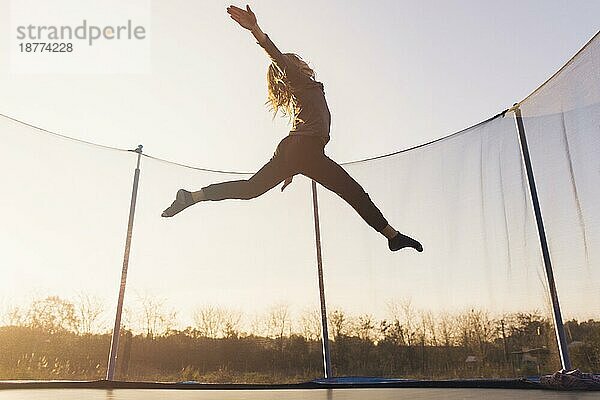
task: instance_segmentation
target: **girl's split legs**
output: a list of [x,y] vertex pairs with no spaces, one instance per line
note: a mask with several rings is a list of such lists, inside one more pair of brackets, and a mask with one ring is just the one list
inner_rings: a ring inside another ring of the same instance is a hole
[[367,224],[387,238],[389,250],[396,251],[409,246],[420,252],[424,250],[418,241],[395,230],[389,223],[361,186],[339,165],[324,154],[323,145],[319,138],[301,137],[294,135],[294,137],[289,136],[282,141],[270,161],[248,180],[237,180],[213,184],[205,187],[198,191],[192,192],[182,189],[178,191],[175,201],[163,212],[162,217],[172,217],[186,208],[198,202],[210,200],[215,201],[227,199],[251,199],[259,196],[271,189],[290,176],[300,173],[318,182],[323,186],[337,194],[357,211]]

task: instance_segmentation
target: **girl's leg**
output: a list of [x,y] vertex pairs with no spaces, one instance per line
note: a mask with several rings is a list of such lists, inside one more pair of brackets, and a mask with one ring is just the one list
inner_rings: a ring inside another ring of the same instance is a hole
[[237,180],[218,183],[204,187],[199,191],[192,194],[197,200],[206,200],[217,201],[227,199],[241,199],[248,200],[260,196],[277,185],[288,177],[288,172],[283,162],[280,161],[279,157],[275,156],[248,180]]
[[394,251],[406,247],[413,247],[418,251],[422,251],[422,247],[419,242],[396,231],[389,223],[358,182],[357,182],[338,164],[321,152],[316,152],[303,163],[302,173],[315,180],[328,189],[336,193],[356,210],[361,217],[375,230],[385,236],[388,240],[389,248]]
[[188,207],[200,201],[209,200],[215,201],[227,199],[251,199],[261,195],[275,186],[289,176],[288,168],[280,156],[278,152],[276,153],[267,164],[266,164],[248,180],[237,180],[213,184],[205,187],[200,190],[192,193],[181,188],[178,192],[175,200],[170,207],[163,211],[162,217],[171,217]]
[[389,225],[386,219],[364,190],[360,184],[355,180],[338,164],[332,160],[323,153],[311,157],[305,164],[302,173],[310,178],[315,180],[328,189],[334,192],[354,208],[367,224],[380,233]]

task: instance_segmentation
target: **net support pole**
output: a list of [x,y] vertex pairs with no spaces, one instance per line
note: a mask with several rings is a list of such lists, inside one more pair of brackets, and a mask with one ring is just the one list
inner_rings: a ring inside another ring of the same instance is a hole
[[118,351],[121,326],[121,321],[124,298],[126,283],[131,243],[133,226],[136,204],[138,187],[140,172],[140,163],[143,145],[140,145],[133,151],[137,153],[137,163],[134,175],[132,194],[131,197],[127,231],[121,277],[119,293],[114,327],[111,340],[111,344],[107,369],[106,380],[113,381],[116,368],[116,363]]
[[322,328],[322,347],[324,367],[324,374],[326,379],[333,378],[330,354],[327,316],[323,275],[322,258],[319,217],[316,182],[312,179],[312,190],[313,208],[315,228],[316,254],[317,259],[318,279],[320,298],[320,305]]
[[548,245],[544,226],[533,172],[531,162],[521,111],[517,104],[514,108],[516,122],[521,148],[521,152],[527,175],[532,203],[536,220],[539,239],[552,305],[555,330],[562,369],[567,371],[572,369],[568,350],[557,290],[556,288]]

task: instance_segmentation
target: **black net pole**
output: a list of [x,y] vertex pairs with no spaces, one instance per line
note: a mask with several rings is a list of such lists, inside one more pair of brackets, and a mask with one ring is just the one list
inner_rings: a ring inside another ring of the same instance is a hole
[[137,154],[137,163],[134,175],[132,194],[131,199],[126,239],[124,255],[118,300],[114,326],[112,336],[106,378],[106,380],[111,381],[114,379],[119,343],[122,313],[128,266],[133,226],[135,211],[140,172],[140,161],[142,153],[142,145],[139,145],[135,151]]
[[322,346],[323,352],[324,372],[325,378],[333,378],[332,371],[329,344],[329,340],[326,305],[324,286],[322,260],[320,230],[317,194],[317,188],[314,179],[312,182],[312,194],[315,229],[316,251],[317,259],[318,279],[320,298],[320,307],[322,323]]
[[550,255],[537,192],[525,131],[521,111],[516,104],[514,110],[521,148],[523,160],[525,166],[537,227],[545,269],[552,305],[555,330],[562,369],[567,371],[572,369],[569,355],[561,312],[553,272]]

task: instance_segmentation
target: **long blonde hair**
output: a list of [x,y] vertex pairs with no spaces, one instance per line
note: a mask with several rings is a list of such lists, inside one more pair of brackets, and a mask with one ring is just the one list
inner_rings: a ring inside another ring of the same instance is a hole
[[[291,123],[295,121],[297,115],[300,111],[297,107],[297,100],[292,92],[289,84],[286,79],[285,72],[281,70],[272,62],[267,71],[268,99],[266,103],[273,112],[273,119],[281,109],[282,116],[288,116]],[[299,55],[292,53],[284,53],[285,58],[299,68],[301,72],[310,78],[315,79],[315,72]]]

